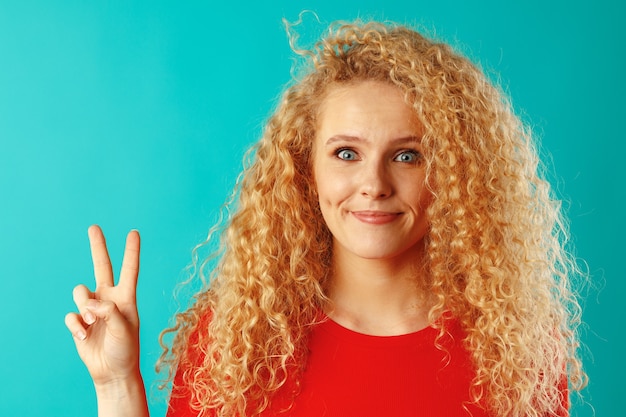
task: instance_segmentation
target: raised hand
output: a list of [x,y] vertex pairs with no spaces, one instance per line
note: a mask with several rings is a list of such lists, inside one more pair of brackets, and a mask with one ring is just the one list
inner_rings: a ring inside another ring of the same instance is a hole
[[96,286],[94,293],[82,284],[75,288],[73,293],[74,301],[78,309],[78,313],[69,313],[65,319],[66,325],[73,335],[79,355],[86,366],[97,388],[117,384],[122,384],[130,380],[141,381],[139,370],[139,321],[136,300],[136,290],[139,268],[140,238],[137,231],[132,231],[128,234],[119,281],[115,286],[114,276],[103,233],[98,226],[91,226],[88,231],[95,276]]

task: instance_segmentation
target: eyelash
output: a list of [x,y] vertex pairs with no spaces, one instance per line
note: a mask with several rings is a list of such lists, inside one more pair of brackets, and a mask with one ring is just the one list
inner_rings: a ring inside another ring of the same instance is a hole
[[[350,148],[339,148],[334,151],[334,155],[341,160],[347,161],[351,161],[356,160],[357,154],[357,152]],[[354,159],[345,159],[347,158],[340,156],[345,152],[350,152],[354,154]]]
[[[418,151],[413,149],[407,149],[399,152],[394,156],[393,160],[398,162],[409,163],[418,163],[423,158],[422,154]],[[358,154],[354,149],[345,147],[341,147],[336,149],[333,154],[339,159],[345,161],[352,161],[357,160]],[[411,161],[404,161],[397,159],[401,156],[407,154],[411,154],[415,159]],[[354,154],[354,159],[347,159],[341,156],[343,152],[349,152]]]
[[[410,149],[408,150],[404,150],[398,153],[394,158],[394,160],[396,160],[399,162],[412,163],[416,163],[420,162],[423,157],[421,153],[415,150]],[[411,154],[414,158],[414,160],[410,161],[404,161],[398,160],[399,157],[405,154]]]

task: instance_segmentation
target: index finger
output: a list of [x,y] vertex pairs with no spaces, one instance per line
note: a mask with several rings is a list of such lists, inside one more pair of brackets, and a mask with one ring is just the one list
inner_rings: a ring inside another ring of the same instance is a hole
[[131,230],[127,236],[121,271],[118,286],[122,287],[133,295],[136,293],[137,282],[138,278],[140,261],[140,236],[137,230]]
[[92,225],[88,230],[92,258],[94,270],[94,274],[96,283],[96,288],[105,287],[110,287],[114,285],[114,278],[111,263],[103,233],[100,227],[96,225]]

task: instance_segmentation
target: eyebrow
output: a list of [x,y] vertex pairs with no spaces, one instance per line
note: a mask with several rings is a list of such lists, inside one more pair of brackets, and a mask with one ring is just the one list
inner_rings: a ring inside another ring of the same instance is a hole
[[[357,136],[347,135],[334,135],[327,140],[326,143],[327,146],[332,144],[336,142],[348,142],[365,143],[369,143],[368,139]],[[393,139],[390,144],[396,145],[408,143],[421,143],[421,138],[417,136],[412,135]]]

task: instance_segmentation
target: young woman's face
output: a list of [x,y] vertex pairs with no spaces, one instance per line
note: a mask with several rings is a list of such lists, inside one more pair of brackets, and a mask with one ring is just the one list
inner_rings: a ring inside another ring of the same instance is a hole
[[333,87],[321,105],[314,147],[313,169],[321,210],[325,221],[333,236],[335,255],[340,251],[368,259],[393,259],[399,256],[411,256],[420,246],[429,224],[425,213],[432,195],[424,186],[425,168],[421,152],[421,132],[420,125],[413,111],[403,100],[402,92],[395,86],[383,82],[365,81],[350,85]]

